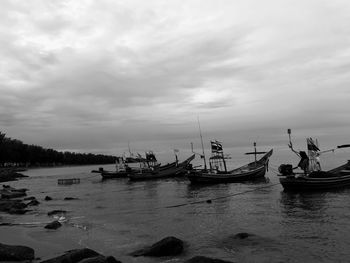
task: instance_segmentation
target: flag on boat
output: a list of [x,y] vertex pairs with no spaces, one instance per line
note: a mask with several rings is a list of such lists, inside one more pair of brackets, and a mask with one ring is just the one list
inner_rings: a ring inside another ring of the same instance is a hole
[[211,147],[212,153],[222,152],[223,151],[222,144],[220,142],[216,141],[211,141]]
[[179,153],[179,149],[174,149],[174,153]]
[[312,138],[307,138],[307,146],[308,150],[313,151],[320,151],[320,150],[317,145],[313,140]]

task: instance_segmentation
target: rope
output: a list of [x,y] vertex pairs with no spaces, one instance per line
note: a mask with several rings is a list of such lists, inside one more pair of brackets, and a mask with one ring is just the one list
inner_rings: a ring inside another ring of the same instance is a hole
[[206,202],[209,203],[214,200],[224,199],[227,198],[240,195],[247,193],[256,191],[261,189],[268,188],[278,185],[280,184],[278,183],[274,183],[276,184],[267,185],[269,186],[258,187],[254,189],[228,195],[214,198],[210,199],[201,200],[192,202],[175,205],[163,207],[166,208],[172,208],[181,207],[183,206],[197,204]]

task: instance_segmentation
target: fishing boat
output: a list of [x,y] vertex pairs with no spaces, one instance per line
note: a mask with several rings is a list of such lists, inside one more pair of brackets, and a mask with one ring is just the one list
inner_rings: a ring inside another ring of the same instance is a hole
[[[307,147],[308,149],[307,164],[301,172],[297,171],[298,167],[293,168],[292,164],[282,164],[279,168],[279,180],[285,191],[296,191],[300,192],[313,191],[318,191],[342,188],[345,187],[350,186],[350,161],[336,168],[326,171],[322,171],[318,157],[322,154],[327,152],[334,151],[337,149],[350,147],[349,144],[337,146],[336,148],[324,151],[320,151],[317,140],[315,141],[311,138],[307,138]],[[289,140],[289,146],[293,152],[298,153],[293,148],[291,140],[291,130],[288,128]],[[301,162],[299,162],[299,167]]]
[[187,173],[187,171],[191,169],[191,164],[190,166],[191,161],[195,158],[194,154],[188,158],[184,161],[180,163],[178,163],[177,159],[175,162],[165,165],[152,168],[154,169],[142,170],[142,168],[139,172],[133,173],[128,174],[129,179],[133,181],[147,180],[154,179],[166,178],[175,177],[183,175]]
[[155,168],[160,166],[153,152],[151,151],[145,153],[146,158],[143,158],[139,153],[138,155],[138,159],[134,158],[137,162],[132,161],[131,163],[129,157],[117,157],[116,160],[116,170],[114,171],[107,171],[102,168],[102,167],[97,170],[98,171],[94,170],[91,172],[100,173],[102,177],[102,179],[125,178],[129,176],[128,175],[135,173],[137,173],[141,170],[146,171],[153,171]]
[[[266,152],[256,152],[256,143],[254,143],[254,152],[245,153],[248,155],[255,154],[255,161],[242,166],[232,170],[227,170],[226,162],[225,161],[228,157],[224,156],[222,145],[219,141],[211,141],[211,145],[212,155],[209,159],[209,169],[206,169],[206,164],[204,170],[194,170],[187,175],[192,184],[206,184],[225,183],[245,181],[249,181],[261,178],[263,178],[268,168],[269,159],[273,152],[273,150]],[[256,157],[258,154],[265,154],[258,161]]]

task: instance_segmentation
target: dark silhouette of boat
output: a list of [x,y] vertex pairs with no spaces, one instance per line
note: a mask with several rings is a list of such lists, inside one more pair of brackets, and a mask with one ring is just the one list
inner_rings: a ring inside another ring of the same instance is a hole
[[[221,143],[216,141],[211,142],[212,151],[212,155],[209,159],[210,168],[201,170],[194,170],[190,172],[187,176],[192,184],[206,184],[225,183],[245,181],[250,181],[258,179],[264,177],[268,166],[269,159],[273,152],[273,150],[266,152],[256,152],[256,143],[254,143],[254,147],[255,151],[247,153],[246,154],[255,154],[255,161],[229,171],[227,169],[225,159],[228,158],[224,156]],[[256,158],[256,154],[264,154],[264,156],[258,160]]]
[[280,181],[285,191],[313,191],[333,189],[346,187],[350,185],[350,160],[347,163],[343,165],[328,171],[314,171],[310,173],[304,174],[290,173],[280,168]]
[[157,167],[155,167],[152,169],[140,169],[139,172],[132,173],[128,174],[129,179],[134,181],[139,180],[146,180],[163,178],[167,178],[180,176],[186,174],[192,167],[190,163],[195,157],[194,153],[193,155],[192,155],[184,161],[180,163],[178,163],[178,161],[165,165]]
[[[307,138],[307,149],[308,147],[307,163],[306,167],[303,167],[303,172],[294,172],[294,170],[301,166],[299,161],[298,167],[294,167],[290,164],[284,164],[280,165],[279,170],[280,181],[285,191],[296,191],[300,192],[313,191],[317,191],[335,189],[350,186],[350,161],[336,168],[326,171],[322,171],[318,157],[323,153],[336,150],[337,149],[350,147],[349,144],[337,146],[336,148],[330,150],[322,151],[318,148],[318,143],[311,138]],[[290,136],[291,132],[288,128],[289,139],[290,141],[289,146],[292,151],[298,154],[293,148]]]
[[150,151],[145,153],[146,157],[145,158],[138,154],[138,158],[134,157],[125,157],[127,158],[121,157],[117,157],[116,162],[116,171],[109,171],[105,170],[101,167],[97,170],[91,171],[95,173],[100,173],[103,179],[126,178],[130,174],[138,173],[141,170],[147,171],[151,171],[155,169],[160,166],[153,152]]

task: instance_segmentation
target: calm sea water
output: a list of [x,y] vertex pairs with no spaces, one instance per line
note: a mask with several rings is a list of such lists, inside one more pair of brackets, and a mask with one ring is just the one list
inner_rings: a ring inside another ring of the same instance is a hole
[[[1,214],[1,221],[23,224],[6,228],[14,229],[23,228],[32,240],[52,245],[52,250],[41,249],[40,245],[33,243],[39,257],[43,258],[59,254],[68,249],[80,247],[89,247],[106,255],[113,255],[124,262],[179,262],[196,255],[201,255],[239,262],[349,262],[350,254],[350,189],[320,193],[293,194],[284,192],[275,173],[277,166],[291,158],[294,164],[298,161],[291,153],[282,149],[276,149],[270,161],[270,168],[265,180],[253,183],[240,183],[222,184],[200,187],[191,185],[185,178],[160,180],[143,182],[130,182],[126,179],[119,179],[102,181],[99,175],[90,172],[99,166],[72,167],[30,170],[25,173],[30,177],[9,184],[15,187],[25,187],[29,189],[28,195],[37,197],[41,204],[26,215],[20,216]],[[156,259],[129,257],[129,253],[145,245],[151,244],[170,234],[186,241],[186,251],[181,257]],[[58,230],[50,231],[43,228],[44,224],[54,219],[46,214],[53,209],[63,209],[70,212],[65,217],[69,220]],[[323,164],[326,169],[345,162],[350,156],[349,150],[335,154],[329,154]],[[233,167],[249,161],[242,151],[231,152],[233,156],[228,165]],[[80,178],[81,183],[67,186],[58,185],[57,180],[62,178]],[[256,235],[249,241],[237,241],[231,237],[240,232],[246,232]],[[79,200],[64,201],[64,197],[75,197]],[[43,201],[46,195],[53,197],[52,201]],[[170,208],[166,207],[180,204],[184,206]],[[201,200],[205,202],[194,204],[189,203]],[[7,238],[2,235],[1,241],[5,242]],[[211,204],[204,201],[208,199],[212,199]],[[113,169],[111,165],[103,168]],[[1,232],[5,227],[0,227]]]

